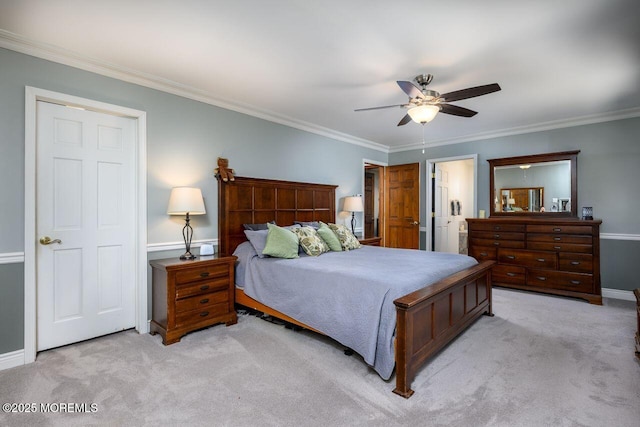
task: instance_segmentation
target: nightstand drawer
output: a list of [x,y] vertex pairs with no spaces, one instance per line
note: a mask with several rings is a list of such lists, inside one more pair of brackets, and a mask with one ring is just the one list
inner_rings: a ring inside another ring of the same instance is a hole
[[227,276],[216,279],[176,286],[176,299],[179,299],[195,295],[208,293],[219,290],[226,290],[229,286],[229,280]]
[[206,280],[217,277],[228,277],[229,273],[229,264],[221,264],[223,265],[197,267],[192,269],[184,270],[176,272],[176,284],[182,284],[192,282],[198,280]]
[[176,311],[178,313],[192,310],[203,309],[212,305],[220,303],[226,303],[228,300],[228,293],[226,288],[225,290],[201,295],[197,295],[187,298],[180,299],[176,301]]
[[187,325],[193,325],[206,320],[228,313],[228,304],[224,303],[220,303],[196,310],[176,314],[176,327]]

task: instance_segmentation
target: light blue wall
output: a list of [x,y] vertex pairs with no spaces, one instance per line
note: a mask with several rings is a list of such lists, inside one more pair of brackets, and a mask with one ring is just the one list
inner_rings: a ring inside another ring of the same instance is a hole
[[[425,164],[426,160],[478,154],[478,208],[489,212],[489,170],[488,159],[544,153],[579,150],[578,161],[578,213],[584,205],[594,208],[594,217],[602,219],[601,233],[610,234],[623,234],[631,237],[640,235],[640,222],[638,215],[640,211],[640,142],[640,118],[627,119],[539,132],[429,148],[422,155],[421,150],[415,150],[389,154],[389,165],[418,162]],[[629,291],[640,286],[634,269],[640,262],[640,240],[623,241],[612,239],[601,239],[601,253],[602,287]],[[425,176],[421,176],[421,223],[426,224],[425,202],[426,198]],[[425,233],[421,233],[421,246],[425,248]],[[630,261],[622,264],[621,259]]]
[[[25,85],[141,110],[147,111],[148,213],[148,243],[180,242],[184,219],[167,217],[166,210],[171,187],[184,185],[201,187],[208,215],[193,217],[194,240],[217,238],[217,184],[213,174],[218,157],[227,157],[238,175],[246,176],[323,183],[338,185],[336,205],[341,206],[341,197],[361,192],[363,184],[362,159],[386,162],[388,157],[386,153],[339,141],[195,101],[7,50],[0,49],[0,180],[6,184],[0,187],[0,253],[22,252],[24,248],[24,148]],[[21,264],[0,265],[0,321],[0,354],[22,348],[23,324],[23,268]],[[174,252],[154,253],[149,258],[175,256]]]

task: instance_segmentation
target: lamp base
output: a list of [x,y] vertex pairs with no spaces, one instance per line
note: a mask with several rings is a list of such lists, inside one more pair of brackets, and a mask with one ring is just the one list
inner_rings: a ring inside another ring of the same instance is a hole
[[189,252],[187,252],[179,257],[181,258],[179,259],[184,260],[192,260],[197,259],[197,256],[194,255]]

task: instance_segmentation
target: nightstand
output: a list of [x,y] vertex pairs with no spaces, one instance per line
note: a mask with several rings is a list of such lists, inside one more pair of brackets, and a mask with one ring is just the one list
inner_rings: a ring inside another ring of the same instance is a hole
[[380,246],[381,242],[381,237],[371,237],[367,238],[358,238],[359,242],[363,245],[376,246]]
[[219,323],[224,323],[228,326],[237,323],[237,315],[234,308],[235,291],[234,286],[234,268],[237,257],[233,256],[220,257],[215,255],[203,256],[196,260],[180,260],[176,258],[149,261],[152,268],[152,318],[149,331],[152,335],[161,334],[165,346],[179,341],[183,335],[189,332]]

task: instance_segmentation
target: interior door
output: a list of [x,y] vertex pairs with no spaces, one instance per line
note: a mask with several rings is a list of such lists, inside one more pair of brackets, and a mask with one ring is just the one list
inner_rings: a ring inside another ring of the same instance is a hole
[[449,203],[449,173],[444,165],[440,163],[436,163],[435,168],[435,205],[434,209],[435,213],[434,220],[434,250],[440,252],[449,252],[449,229],[451,222],[451,209]]
[[365,172],[364,189],[364,237],[371,237],[375,236],[374,231],[374,201],[375,203],[374,194],[374,174],[369,172]]
[[36,228],[40,241],[37,247],[37,351],[43,350],[130,328],[135,326],[134,216],[135,158],[135,120],[91,111],[81,110],[39,101],[37,105],[37,203]]
[[385,217],[385,246],[389,247],[419,249],[419,232],[420,168],[419,163],[414,163],[387,167],[385,175]]

